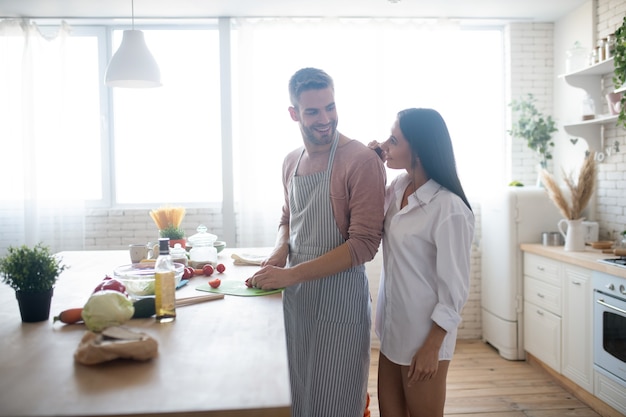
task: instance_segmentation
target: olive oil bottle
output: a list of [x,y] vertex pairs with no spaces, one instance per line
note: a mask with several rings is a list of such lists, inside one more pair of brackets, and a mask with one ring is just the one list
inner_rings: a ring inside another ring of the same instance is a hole
[[155,265],[155,301],[156,321],[160,323],[165,323],[174,321],[176,317],[175,304],[175,292],[176,288],[175,279],[175,267],[169,252],[169,238],[159,238],[159,255],[156,260]]

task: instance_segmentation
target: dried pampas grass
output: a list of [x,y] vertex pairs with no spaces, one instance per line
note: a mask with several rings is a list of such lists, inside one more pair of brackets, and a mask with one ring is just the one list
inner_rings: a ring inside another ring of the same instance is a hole
[[566,220],[575,220],[581,218],[582,212],[586,207],[589,202],[594,191],[597,175],[597,171],[595,161],[595,152],[590,152],[585,159],[582,166],[576,183],[572,180],[572,175],[563,175],[565,183],[570,193],[570,202],[566,197],[554,178],[546,169],[542,170],[541,177],[543,183],[547,190],[550,197]]

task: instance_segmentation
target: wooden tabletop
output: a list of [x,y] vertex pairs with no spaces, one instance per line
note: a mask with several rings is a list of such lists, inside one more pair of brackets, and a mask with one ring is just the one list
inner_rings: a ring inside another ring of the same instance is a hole
[[598,262],[599,260],[604,259],[616,258],[615,254],[605,253],[599,249],[594,249],[588,246],[582,251],[565,251],[563,246],[547,246],[540,244],[520,244],[521,251],[532,253],[575,265],[592,270],[605,273],[619,277],[626,278],[626,268],[621,267]]
[[[155,416],[290,416],[290,396],[281,294],[252,297],[227,296],[223,299],[177,308],[177,319],[173,323],[159,324],[153,319],[132,319],[125,326],[148,334],[158,341],[158,357],[147,362],[118,360],[94,366],[87,366],[75,363],[73,355],[86,329],[83,324],[66,325],[52,322],[52,317],[67,308],[82,307],[95,287],[106,274],[112,275],[114,266],[130,263],[128,251],[85,251],[81,252],[62,252],[63,263],[70,266],[61,276],[55,288],[49,321],[22,324],[14,291],[6,285],[0,285],[0,416]],[[252,266],[233,266],[230,253],[253,253],[262,249],[227,249],[219,254],[218,261],[226,266],[226,272],[219,277],[225,280],[246,280],[258,267]],[[195,290],[196,286],[209,282],[207,277],[193,277],[187,285],[177,291],[177,298],[208,294]]]

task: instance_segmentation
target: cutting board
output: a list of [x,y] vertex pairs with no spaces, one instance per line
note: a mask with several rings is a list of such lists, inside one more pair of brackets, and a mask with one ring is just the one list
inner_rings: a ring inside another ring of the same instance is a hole
[[249,297],[254,296],[260,296],[278,293],[284,290],[283,289],[269,290],[265,290],[254,288],[249,288],[246,286],[244,281],[232,280],[222,280],[220,286],[217,288],[213,288],[207,284],[202,284],[196,287],[196,290],[220,294],[239,296],[245,296]]

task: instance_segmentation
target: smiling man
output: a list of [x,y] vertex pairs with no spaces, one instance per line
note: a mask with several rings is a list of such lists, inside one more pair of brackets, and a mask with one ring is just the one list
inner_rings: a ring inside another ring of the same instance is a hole
[[292,396],[292,417],[362,417],[366,406],[370,345],[370,297],[364,263],[371,260],[377,252],[382,234],[385,179],[384,168],[377,154],[358,141],[346,137],[337,130],[338,120],[333,81],[323,70],[305,67],[294,74],[289,83],[291,105],[289,115],[299,125],[304,145],[288,154],[283,163],[283,183],[285,199],[275,248],[260,270],[251,279],[253,285],[262,289],[284,288],[284,312]]

